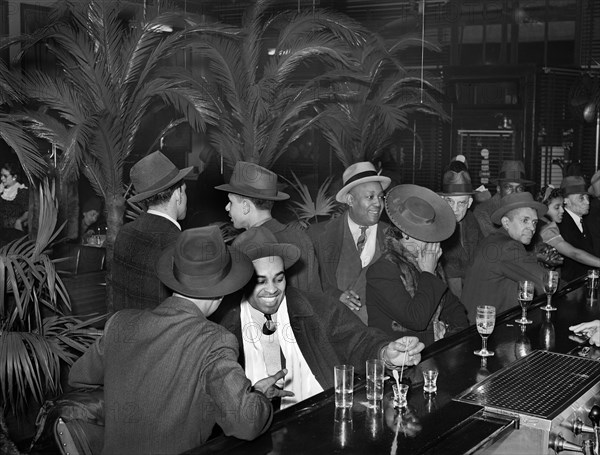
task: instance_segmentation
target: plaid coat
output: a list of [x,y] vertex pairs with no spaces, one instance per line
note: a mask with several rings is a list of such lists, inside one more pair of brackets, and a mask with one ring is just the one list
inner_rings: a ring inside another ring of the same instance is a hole
[[113,302],[115,311],[127,308],[148,309],[155,308],[171,294],[170,290],[160,282],[156,274],[155,265],[163,249],[175,243],[181,232],[171,221],[160,216],[146,213],[142,213],[137,219],[124,225],[119,232],[115,242],[112,268]]

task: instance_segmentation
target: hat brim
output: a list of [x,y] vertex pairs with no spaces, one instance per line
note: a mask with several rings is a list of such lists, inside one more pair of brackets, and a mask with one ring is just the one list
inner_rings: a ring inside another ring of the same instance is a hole
[[271,243],[258,246],[250,250],[245,250],[245,253],[252,261],[260,258],[269,257],[281,257],[284,262],[284,268],[287,270],[299,260],[301,253],[299,248],[295,245],[287,243]]
[[535,209],[539,219],[546,214],[549,208],[544,204],[536,201],[518,201],[504,206],[499,208],[491,214],[491,218],[492,222],[497,225],[501,225],[501,220],[504,215],[510,211],[514,209],[520,208],[527,207]]
[[352,182],[344,186],[340,189],[336,195],[336,201],[341,203],[345,203],[345,197],[348,192],[353,188],[361,184],[372,182],[380,182],[383,190],[386,190],[389,186],[392,180],[388,177],[382,176],[376,175],[378,176],[371,176],[362,178]]
[[497,185],[501,182],[510,182],[519,183],[525,185],[531,185],[535,184],[535,182],[530,180],[517,178],[519,179],[505,178],[502,178],[498,179],[494,179],[490,181],[492,184]]
[[286,200],[290,198],[289,194],[277,190],[277,194],[274,196],[266,196],[263,194],[256,192],[249,191],[245,189],[241,189],[230,184],[221,184],[223,185],[216,186],[215,189],[248,197],[265,200],[270,200],[277,201]]
[[137,202],[141,201],[161,192],[170,187],[174,185],[178,182],[182,180],[188,175],[192,172],[194,166],[181,169],[176,176],[168,182],[160,186],[161,187],[154,188],[150,191],[141,192],[136,194],[128,199],[129,202]]
[[254,273],[254,268],[250,259],[244,254],[235,248],[227,247],[232,260],[230,272],[216,285],[208,286],[203,286],[199,278],[197,285],[192,287],[183,284],[173,275],[173,258],[175,247],[175,243],[165,249],[156,263],[156,269],[157,275],[161,282],[170,289],[188,297],[197,298],[209,298],[222,296],[230,294],[240,289],[247,284]]
[[470,191],[472,192],[441,192],[437,193],[438,195],[443,196],[473,196],[475,193],[475,191]]
[[[409,184],[403,184],[392,188],[386,197],[385,206],[388,216],[395,226],[403,232],[416,239],[427,242],[440,242],[450,237],[453,233],[456,227],[456,218],[448,203],[437,194],[430,189],[415,185]],[[431,205],[435,212],[435,218],[432,224],[415,223],[402,217],[397,209],[401,205],[410,197],[417,197],[424,200]]]

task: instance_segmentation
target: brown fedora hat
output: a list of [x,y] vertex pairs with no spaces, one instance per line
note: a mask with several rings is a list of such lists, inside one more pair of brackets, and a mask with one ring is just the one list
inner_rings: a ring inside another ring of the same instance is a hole
[[563,178],[560,188],[563,190],[563,194],[566,196],[573,194],[586,194],[589,192],[584,178],[580,176],[568,176]]
[[525,178],[525,168],[523,162],[519,160],[507,160],[502,163],[500,171],[497,178],[491,182],[497,184],[502,181],[510,182],[519,183],[526,185],[530,185],[536,183],[532,181]]
[[141,159],[130,169],[130,179],[137,194],[127,199],[131,202],[137,202],[146,199],[167,189],[185,178],[193,169],[193,167],[188,167],[180,170],[163,154],[159,151],[155,151]]
[[300,250],[297,246],[287,243],[278,243],[277,239],[271,231],[264,227],[259,226],[248,230],[240,234],[234,241],[232,245],[248,256],[252,260],[267,257],[277,256],[282,258],[284,262],[284,268],[287,269],[297,262],[300,257]]
[[236,249],[225,245],[220,230],[217,226],[208,226],[183,231],[175,244],[166,248],[162,253],[156,265],[158,278],[168,287],[181,294],[194,298],[209,298],[223,296],[241,289],[250,279],[254,272],[252,264],[248,257]]
[[383,190],[387,189],[391,183],[391,179],[387,177],[379,175],[371,162],[358,162],[349,166],[343,173],[343,186],[336,195],[336,199],[338,202],[345,203],[345,195],[354,187],[364,183],[373,182],[380,182]]
[[277,185],[278,179],[275,173],[265,168],[254,163],[238,161],[235,165],[229,184],[218,185],[215,189],[258,199],[278,201],[289,199],[289,195],[278,190]]
[[457,172],[449,169],[443,176],[442,191],[439,195],[448,196],[452,196],[473,195],[474,193],[472,188],[471,179],[468,172],[464,171]]
[[448,203],[430,189],[412,184],[403,184],[392,188],[387,195],[385,201],[386,211],[391,221],[403,232],[416,239],[427,242],[440,242],[450,237],[456,228],[456,218]]
[[492,213],[491,218],[492,222],[500,226],[502,217],[511,210],[518,208],[527,207],[535,209],[539,218],[545,215],[549,208],[545,204],[535,201],[531,193],[527,192],[523,192],[521,193],[512,193],[505,196],[501,199],[500,207]]

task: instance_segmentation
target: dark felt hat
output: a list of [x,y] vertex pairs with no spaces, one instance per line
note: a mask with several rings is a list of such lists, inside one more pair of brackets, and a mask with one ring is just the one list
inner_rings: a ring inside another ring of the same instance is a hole
[[203,227],[184,230],[178,238],[176,243],[163,251],[156,265],[158,278],[168,287],[181,294],[194,298],[209,298],[223,296],[236,291],[244,286],[252,277],[254,270],[250,259],[237,249],[225,246],[220,229],[216,226]]
[[214,187],[218,190],[264,200],[270,200],[277,201],[289,199],[289,195],[283,192],[279,191],[277,185],[278,181],[277,174],[259,165],[250,162],[238,161],[235,166],[229,183]]
[[371,162],[357,162],[346,168],[343,174],[343,186],[336,195],[336,199],[338,202],[345,203],[345,195],[353,188],[361,184],[371,182],[380,182],[383,190],[387,189],[391,182],[390,178],[378,174],[374,166]]
[[473,195],[474,192],[472,187],[470,175],[465,171],[458,172],[450,170],[443,175],[442,191],[439,195],[448,196],[454,196]]
[[500,171],[497,178],[492,183],[498,184],[503,181],[509,182],[520,183],[524,185],[530,185],[536,183],[532,181],[525,178],[525,168],[523,162],[519,160],[507,160],[502,163]]
[[159,151],[155,151],[138,161],[130,170],[130,179],[137,194],[128,199],[131,202],[138,202],[157,194],[169,188],[185,178],[193,169],[193,167],[188,167],[180,170],[163,154]]
[[502,217],[511,210],[518,208],[528,207],[536,210],[539,219],[540,218],[545,215],[549,208],[544,204],[534,200],[532,194],[528,192],[523,192],[519,193],[512,193],[505,196],[501,199],[499,208],[494,211],[491,216],[492,222],[500,226]]
[[563,191],[563,194],[566,196],[573,194],[586,194],[589,192],[584,178],[580,176],[568,176],[563,178],[560,186]]
[[287,243],[278,243],[277,239],[271,231],[264,227],[259,226],[247,230],[239,235],[234,241],[232,245],[244,253],[252,260],[267,257],[272,257],[277,256],[282,258],[284,262],[284,268],[287,269],[297,262],[300,257],[300,250],[297,246]]
[[403,184],[392,188],[386,196],[385,205],[386,211],[391,221],[403,232],[416,239],[427,242],[440,242],[450,237],[456,228],[456,218],[448,203],[430,189],[412,184]]

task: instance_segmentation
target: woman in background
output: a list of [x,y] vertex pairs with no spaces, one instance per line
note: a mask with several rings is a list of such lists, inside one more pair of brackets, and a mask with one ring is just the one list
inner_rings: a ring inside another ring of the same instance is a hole
[[548,207],[548,212],[542,219],[538,231],[541,239],[544,243],[553,247],[562,255],[586,265],[596,268],[600,268],[600,258],[593,255],[568,243],[561,235],[557,224],[563,221],[564,209],[564,200],[561,188],[555,188],[549,185],[543,189],[537,199]]
[[29,205],[29,195],[27,187],[23,184],[19,182],[19,177],[17,167],[9,163],[4,163],[0,169],[0,226],[2,231],[0,234],[2,242],[5,243],[25,235],[27,229],[27,225]]

